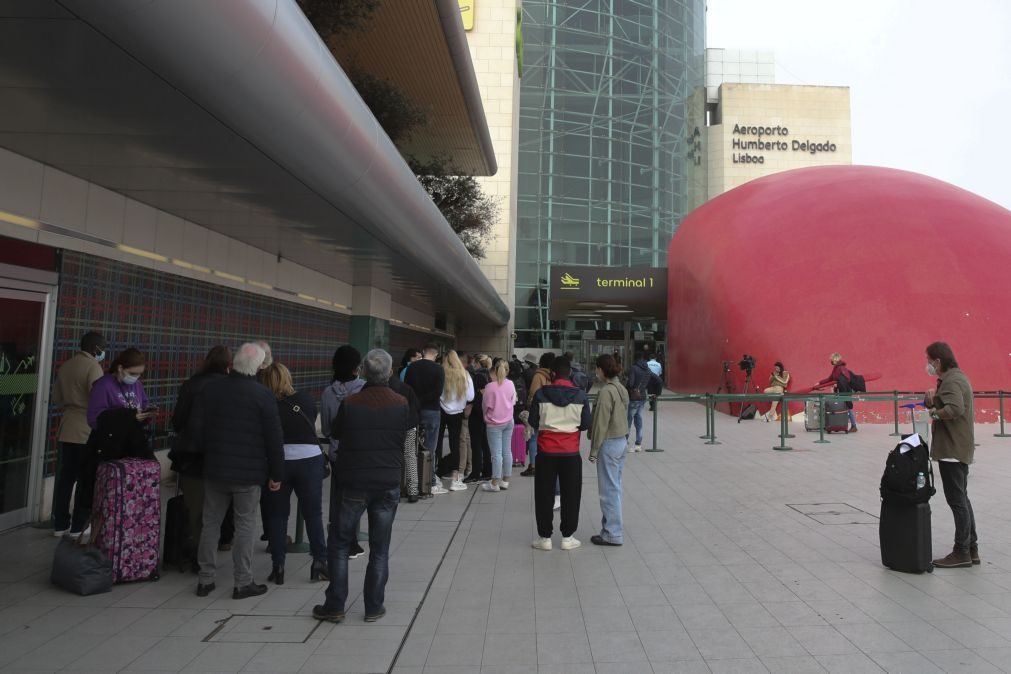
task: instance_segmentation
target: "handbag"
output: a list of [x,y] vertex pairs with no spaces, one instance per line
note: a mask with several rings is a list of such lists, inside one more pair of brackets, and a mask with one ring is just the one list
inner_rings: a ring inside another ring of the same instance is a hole
[[[58,544],[55,550],[51,575],[52,583],[68,591],[84,596],[111,591],[114,582],[112,564],[101,550],[89,543],[83,544],[66,536]],[[97,539],[97,530],[92,540]]]
[[[305,420],[315,437],[319,438],[315,421],[309,419],[309,417],[304,413],[299,405],[294,403],[289,403],[290,408],[302,418]],[[321,446],[320,451],[324,459],[324,479],[329,478],[331,474],[330,462],[326,452]]]

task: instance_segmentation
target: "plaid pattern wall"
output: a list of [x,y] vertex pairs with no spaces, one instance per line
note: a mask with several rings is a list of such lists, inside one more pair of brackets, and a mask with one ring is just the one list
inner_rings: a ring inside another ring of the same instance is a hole
[[[199,368],[212,345],[224,344],[234,349],[246,341],[262,339],[271,344],[273,356],[291,370],[297,389],[310,391],[317,399],[330,380],[332,353],[349,339],[350,318],[344,315],[77,252],[61,252],[59,297],[55,333],[54,362],[58,367],[78,349],[80,337],[89,330],[99,330],[109,342],[107,361],[113,360],[120,351],[135,346],[147,356],[147,366],[142,381],[149,397],[160,409],[154,426],[156,450],[168,447],[169,420],[180,385]],[[59,412],[52,409],[47,462],[47,475],[55,469],[55,434]]]

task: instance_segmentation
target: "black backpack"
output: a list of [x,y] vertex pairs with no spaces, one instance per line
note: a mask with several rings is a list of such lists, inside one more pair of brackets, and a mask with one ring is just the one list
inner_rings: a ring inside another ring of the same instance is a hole
[[865,378],[861,375],[851,372],[850,371],[849,382],[849,388],[854,392],[867,392]]
[[[921,439],[921,445],[912,448],[905,442],[901,442],[887,455],[886,466],[880,482],[880,493],[882,501],[890,504],[909,505],[928,502],[935,492],[932,468],[927,443]],[[921,489],[916,488],[917,477],[921,472],[925,478],[925,484]],[[901,452],[904,447],[907,451]]]

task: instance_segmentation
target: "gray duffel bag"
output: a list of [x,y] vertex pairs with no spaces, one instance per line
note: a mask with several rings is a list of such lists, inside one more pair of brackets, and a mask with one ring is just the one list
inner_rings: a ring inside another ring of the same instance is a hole
[[112,565],[103,553],[93,546],[81,544],[69,538],[64,538],[58,544],[55,551],[51,576],[52,583],[66,590],[83,596],[107,592],[111,591],[113,583]]

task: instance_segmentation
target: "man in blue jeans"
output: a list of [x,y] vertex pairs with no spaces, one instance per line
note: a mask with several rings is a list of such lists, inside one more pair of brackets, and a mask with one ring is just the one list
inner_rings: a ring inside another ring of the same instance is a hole
[[649,368],[644,354],[640,352],[636,354],[636,358],[629,374],[627,388],[629,393],[628,414],[628,430],[630,435],[634,422],[635,432],[634,446],[631,451],[636,452],[642,452],[642,410],[648,396],[647,387],[655,380],[660,380]]
[[375,622],[385,615],[385,588],[389,574],[389,550],[393,523],[400,496],[400,478],[404,460],[404,447],[408,426],[409,407],[406,399],[387,385],[392,372],[392,357],[382,349],[374,349],[366,355],[363,374],[366,383],[361,392],[344,399],[330,432],[340,443],[332,478],[337,484],[331,504],[331,520],[328,543],[328,568],[330,580],[324,604],[315,606],[312,613],[316,619],[337,622],[344,621],[348,587],[348,553],[356,538],[356,525],[364,512],[368,512],[369,557],[364,586],[365,622]]

